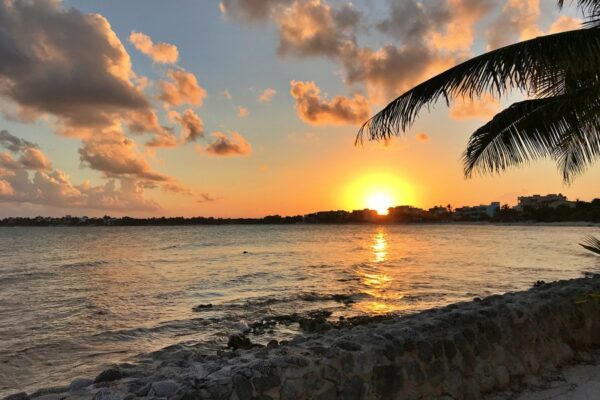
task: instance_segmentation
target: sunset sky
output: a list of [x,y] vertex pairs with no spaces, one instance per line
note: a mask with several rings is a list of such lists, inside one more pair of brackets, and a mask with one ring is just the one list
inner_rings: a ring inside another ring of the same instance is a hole
[[573,28],[579,23],[576,9],[558,10],[554,0],[435,0],[411,1],[358,0],[354,2],[329,0],[132,0],[126,1],[86,0],[0,0],[0,216],[71,215],[263,216],[269,214],[302,214],[319,210],[364,208],[370,196],[381,194],[391,197],[396,204],[410,204],[426,208],[439,204],[466,205],[498,201],[515,205],[517,195],[562,192],[572,199],[590,200],[599,195],[600,166],[594,167],[567,187],[551,161],[541,162],[495,176],[464,178],[460,158],[470,134],[502,107],[522,98],[519,92],[499,102],[489,96],[473,104],[457,99],[449,109],[443,103],[430,113],[424,112],[407,134],[388,143],[365,142],[364,146],[353,145],[359,125],[393,98],[424,79],[471,56],[522,39]]

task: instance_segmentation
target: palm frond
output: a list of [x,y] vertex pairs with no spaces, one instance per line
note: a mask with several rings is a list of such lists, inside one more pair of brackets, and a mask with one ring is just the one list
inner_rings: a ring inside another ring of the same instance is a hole
[[520,165],[539,158],[550,157],[556,160],[566,182],[582,171],[600,155],[600,88],[594,87],[554,97],[522,101],[514,104],[498,114],[489,122],[477,130],[471,137],[463,157],[465,176],[470,177],[474,172],[487,173],[500,172],[510,167]]
[[506,94],[512,87],[537,96],[560,93],[566,85],[564,75],[567,70],[571,77],[583,77],[596,76],[600,63],[600,28],[591,28],[571,31],[540,37],[501,48],[484,54],[462,63],[420,84],[394,100],[362,126],[357,137],[357,142],[361,142],[365,134],[372,140],[387,139],[404,131],[411,125],[423,107],[429,108],[441,98],[447,99],[461,96],[473,99],[487,92],[500,96]]
[[499,113],[489,122],[480,128],[471,135],[467,148],[463,154],[463,161],[465,176],[470,178],[474,172],[487,173],[496,173],[516,165],[540,158],[550,156],[560,140],[552,129],[542,130],[534,125],[539,121],[543,121],[539,116],[550,115],[549,111],[560,102],[561,98],[527,100],[516,103]]
[[598,255],[600,255],[600,240],[599,240],[593,236],[590,235],[585,237],[583,243],[580,243],[580,246]]
[[[588,26],[600,26],[600,1],[596,0],[569,0],[570,3],[576,2],[578,7],[583,13],[585,20],[584,24]],[[563,8],[565,4],[565,0],[558,0],[559,8]]]

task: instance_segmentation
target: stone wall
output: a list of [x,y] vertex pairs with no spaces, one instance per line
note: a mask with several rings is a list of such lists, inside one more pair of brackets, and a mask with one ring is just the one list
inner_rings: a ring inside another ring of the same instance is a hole
[[460,303],[410,316],[321,334],[296,337],[290,344],[271,349],[265,348],[223,353],[219,356],[199,356],[191,350],[171,349],[171,356],[151,371],[127,370],[112,379],[99,379],[61,393],[62,398],[94,398],[98,400],[118,400],[136,397],[163,397],[180,399],[285,400],[310,399],[428,399],[432,398],[479,399],[484,393],[503,388],[546,370],[572,362],[581,354],[600,345],[600,300],[589,294],[600,293],[600,277],[545,284],[525,292],[504,294],[466,303]]

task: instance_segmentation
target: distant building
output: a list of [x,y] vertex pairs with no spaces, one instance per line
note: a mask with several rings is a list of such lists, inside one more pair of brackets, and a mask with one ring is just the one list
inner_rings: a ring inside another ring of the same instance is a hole
[[403,206],[390,207],[388,210],[388,217],[390,221],[395,222],[415,222],[423,220],[426,212],[422,209],[411,206],[405,205]]
[[449,213],[450,212],[448,208],[443,206],[435,206],[435,207],[428,209],[429,213],[436,215],[444,215]]
[[493,202],[488,205],[470,206],[461,207],[455,209],[455,216],[459,218],[472,219],[493,218],[500,210],[500,202]]
[[352,222],[371,222],[376,221],[380,217],[377,212],[376,210],[364,209],[362,210],[353,210],[351,214],[351,218]]
[[538,195],[518,197],[518,204],[515,208],[519,211],[523,211],[526,209],[536,210],[544,208],[550,208],[554,209],[561,206],[566,206],[571,208],[575,207],[575,202],[567,200],[567,197],[559,193],[559,194]]

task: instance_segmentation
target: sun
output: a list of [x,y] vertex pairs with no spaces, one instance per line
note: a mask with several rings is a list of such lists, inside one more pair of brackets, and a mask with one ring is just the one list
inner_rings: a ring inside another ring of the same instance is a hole
[[415,196],[414,186],[406,180],[401,178],[395,174],[387,171],[373,171],[375,172],[365,173],[358,177],[353,177],[343,186],[344,190],[344,204],[346,209],[351,210],[361,210],[367,208],[375,211],[380,215],[388,215],[388,208],[403,205],[412,205],[417,203]]
[[391,196],[385,193],[379,192],[381,193],[375,193],[369,196],[366,200],[366,204],[367,208],[374,210],[380,215],[387,215],[389,212],[389,208],[393,206],[393,200]]

